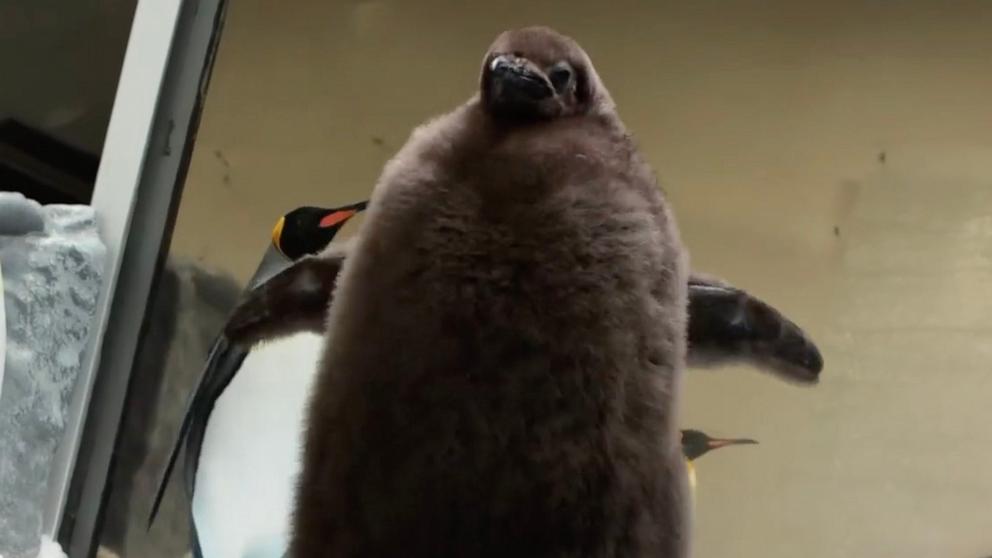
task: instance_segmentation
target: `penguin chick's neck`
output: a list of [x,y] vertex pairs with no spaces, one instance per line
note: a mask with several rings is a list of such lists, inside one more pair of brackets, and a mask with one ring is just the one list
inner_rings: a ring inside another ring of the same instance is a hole
[[[477,95],[457,110],[440,118],[447,126],[431,127],[432,132],[446,134],[448,142],[431,142],[432,148],[444,150],[430,154],[448,160],[446,167],[458,181],[471,181],[480,187],[481,192],[526,202],[546,192],[544,188],[557,184],[574,183],[574,179],[591,180],[608,168],[613,172],[628,167],[637,156],[631,148],[628,134],[619,119],[612,115],[585,114],[533,121],[505,120],[486,111]],[[479,184],[478,177],[485,177],[484,184]]]

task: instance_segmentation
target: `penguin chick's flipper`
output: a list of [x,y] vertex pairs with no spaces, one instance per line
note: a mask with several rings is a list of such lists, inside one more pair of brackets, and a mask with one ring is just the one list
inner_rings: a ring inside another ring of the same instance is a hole
[[823,359],[816,345],[804,330],[770,305],[754,296],[721,280],[694,272],[689,279],[689,291],[688,364],[693,367],[702,367],[731,364],[744,361],[762,370],[769,371],[786,380],[808,384],[816,383],[823,366]]
[[241,346],[251,346],[262,340],[270,340],[306,330],[323,335],[325,328],[324,321],[333,293],[337,277],[344,260],[344,252],[330,252],[318,257],[305,257],[255,289],[236,307],[224,331],[225,336]]
[[[694,272],[689,279],[689,332],[688,362],[691,367],[710,367],[744,362],[793,382],[809,384],[817,382],[824,363],[820,351],[804,330],[766,302],[722,280]],[[346,246],[335,250],[332,257],[304,258],[252,292],[236,309],[224,333],[237,344],[249,346],[263,340],[275,338],[305,330],[323,334],[326,311],[332,298],[336,278],[348,250]]]

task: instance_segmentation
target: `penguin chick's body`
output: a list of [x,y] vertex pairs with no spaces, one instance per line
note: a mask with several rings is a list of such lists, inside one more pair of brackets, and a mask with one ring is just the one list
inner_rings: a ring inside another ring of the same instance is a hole
[[485,59],[481,96],[418,129],[382,172],[359,240],[343,268],[329,316],[325,352],[309,410],[307,438],[289,555],[297,557],[684,556],[687,550],[686,473],[675,422],[685,350],[688,265],[673,218],[648,166],[637,152],[585,53],[572,41],[546,28],[530,28],[500,35]]

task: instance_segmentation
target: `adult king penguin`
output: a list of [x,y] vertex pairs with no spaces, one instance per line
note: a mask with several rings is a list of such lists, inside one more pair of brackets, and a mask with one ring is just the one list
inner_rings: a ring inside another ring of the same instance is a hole
[[[191,526],[193,554],[198,558],[239,558],[252,555],[269,556],[268,547],[284,545],[286,519],[290,509],[290,499],[283,487],[293,479],[282,477],[298,470],[298,437],[308,382],[307,365],[315,366],[321,343],[320,336],[304,331],[252,348],[232,342],[222,334],[215,342],[189,405],[153,505],[152,521],[181,447],[185,447],[184,472],[187,494],[191,501]],[[366,208],[367,201],[334,208],[300,207],[279,218],[272,230],[272,240],[247,287],[246,294],[301,257],[323,251],[349,219]]]

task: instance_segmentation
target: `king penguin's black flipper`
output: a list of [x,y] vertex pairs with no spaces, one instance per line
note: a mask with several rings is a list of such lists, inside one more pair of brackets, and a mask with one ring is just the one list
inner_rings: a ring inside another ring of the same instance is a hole
[[226,336],[221,335],[217,342],[225,348],[216,353],[215,358],[208,362],[202,381],[197,390],[197,397],[189,411],[190,421],[185,444],[184,474],[187,497],[192,498],[202,445],[209,418],[216,402],[233,379],[248,354],[248,350],[243,346],[231,343]]
[[689,339],[688,362],[689,366],[707,366],[746,362],[762,370],[773,372],[785,379],[802,383],[816,383],[823,366],[823,358],[816,345],[803,329],[767,303],[740,289],[716,279],[694,274],[689,280]]
[[207,378],[211,366],[217,361],[221,354],[228,350],[229,345],[223,336],[219,336],[212,345],[205,364],[203,373],[187,404],[179,430],[175,439],[165,467],[162,472],[149,514],[148,529],[152,525],[156,517],[180,452],[186,440],[194,419],[194,411],[197,407],[200,397],[200,390]]
[[193,558],[204,558],[199,539],[199,535],[196,527],[196,523],[192,513],[190,513],[188,519],[190,531],[190,550]]
[[216,401],[233,378],[248,353],[242,346],[230,343],[226,337],[221,334],[214,342],[200,378],[185,412],[184,417],[158,486],[149,517],[149,529],[157,514],[180,452],[185,446],[184,472],[186,497],[192,498],[196,471],[208,418]]

